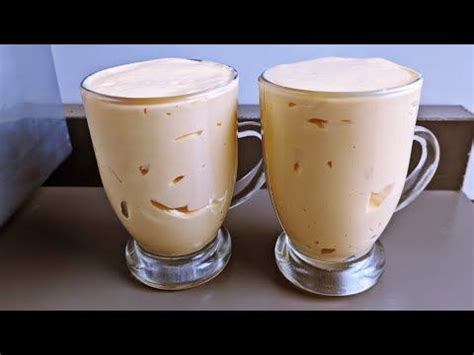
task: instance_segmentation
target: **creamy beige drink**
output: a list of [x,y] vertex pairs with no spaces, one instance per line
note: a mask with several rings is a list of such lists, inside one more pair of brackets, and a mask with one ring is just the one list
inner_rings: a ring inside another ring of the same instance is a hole
[[236,174],[237,154],[237,96],[238,82],[234,69],[221,64],[182,59],[160,59],[116,67],[99,72],[88,77],[83,84],[82,96],[102,181],[109,200],[120,220],[130,233],[146,251],[163,256],[176,256],[189,254],[201,249],[213,240],[226,215],[232,197]]
[[260,81],[260,97],[267,182],[271,190],[272,200],[280,220],[292,243],[300,252],[321,261],[345,261],[366,254],[388,223],[399,201],[406,177],[414,133],[422,82],[418,73],[383,59],[322,58],[304,62],[277,66],[266,71]]

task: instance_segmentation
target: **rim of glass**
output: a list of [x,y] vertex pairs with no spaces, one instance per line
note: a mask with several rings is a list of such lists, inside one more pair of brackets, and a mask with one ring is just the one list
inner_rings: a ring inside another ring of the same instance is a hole
[[223,63],[191,58],[179,58],[193,61],[202,62],[215,63],[220,64],[232,70],[233,75],[230,80],[216,86],[203,90],[182,95],[164,96],[136,97],[130,97],[104,94],[93,90],[85,86],[86,80],[95,75],[103,71],[122,66],[133,64],[142,63],[163,58],[161,58],[126,63],[98,70],[89,74],[83,78],[80,84],[80,88],[85,91],[103,98],[121,101],[151,101],[149,100],[158,101],[172,101],[204,95],[215,90],[223,88],[231,84],[239,78],[237,70],[231,66]]
[[411,72],[416,74],[416,76],[413,80],[408,83],[401,85],[393,87],[386,88],[373,90],[359,91],[348,91],[344,92],[336,91],[323,91],[304,89],[299,89],[286,86],[275,83],[265,77],[265,73],[267,73],[271,68],[267,69],[259,76],[259,80],[264,82],[275,87],[289,91],[296,92],[303,94],[314,94],[329,97],[347,97],[370,96],[390,94],[402,91],[411,87],[423,80],[423,76],[418,72],[414,70],[409,68],[403,67]]

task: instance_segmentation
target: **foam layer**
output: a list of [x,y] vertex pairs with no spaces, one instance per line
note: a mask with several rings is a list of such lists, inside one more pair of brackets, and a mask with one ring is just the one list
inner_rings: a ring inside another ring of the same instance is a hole
[[166,97],[193,94],[220,86],[231,81],[234,76],[234,72],[231,68],[219,63],[175,58],[165,58],[154,60],[128,64],[104,70],[90,76],[84,83],[86,88],[104,95],[132,98]]
[[328,57],[312,60],[275,66],[265,72],[264,77],[268,80],[276,84],[287,87],[296,89],[317,91],[340,92],[353,92],[368,91],[392,88],[405,85],[414,81],[420,75],[409,69],[384,59],[378,58],[350,58]]

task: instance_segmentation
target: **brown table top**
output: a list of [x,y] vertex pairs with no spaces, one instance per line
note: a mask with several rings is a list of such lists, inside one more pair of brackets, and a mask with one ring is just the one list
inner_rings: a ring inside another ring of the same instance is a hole
[[339,298],[316,296],[296,289],[280,275],[273,260],[273,245],[281,229],[271,207],[267,190],[260,191],[255,198],[229,212],[226,223],[233,239],[233,256],[223,273],[205,285],[185,291],[161,291],[148,288],[132,278],[125,265],[124,248],[128,235],[113,213],[101,188],[42,187],[38,190],[31,199],[0,232],[0,309],[95,309],[199,310],[204,309],[298,309],[321,310],[378,309],[473,309],[473,230],[474,212],[473,205],[461,192],[445,191],[426,191],[410,206],[394,215],[382,238],[386,254],[386,269],[376,286],[362,294]]

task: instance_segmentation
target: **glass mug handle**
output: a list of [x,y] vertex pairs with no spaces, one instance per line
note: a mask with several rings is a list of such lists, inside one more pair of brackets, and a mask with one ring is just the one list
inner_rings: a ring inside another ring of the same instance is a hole
[[400,210],[412,203],[426,187],[433,177],[439,164],[440,154],[439,144],[434,134],[429,130],[420,126],[415,126],[414,140],[420,144],[421,148],[421,156],[419,162],[407,178],[404,186],[400,200],[395,212]]
[[[230,208],[236,207],[250,199],[265,183],[265,179],[263,165],[263,158],[261,158],[253,168],[244,176],[235,183],[240,184],[251,176],[254,176],[247,185],[240,192],[233,196]],[[261,126],[259,122],[251,121],[246,121],[242,122],[238,122],[238,127],[244,129],[238,132],[238,139],[243,138],[250,137],[254,137],[262,141],[262,136],[260,132],[252,129],[252,127],[260,129]]]

